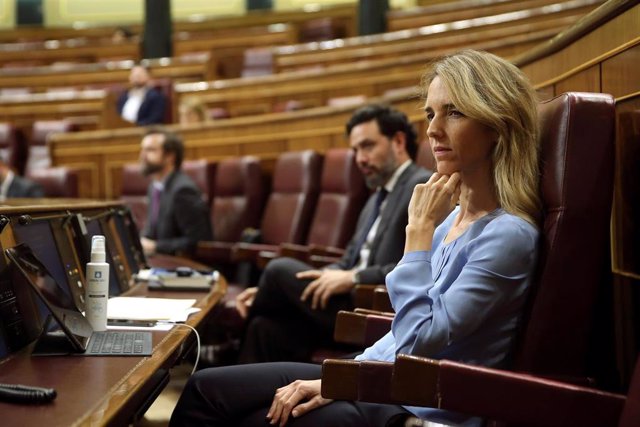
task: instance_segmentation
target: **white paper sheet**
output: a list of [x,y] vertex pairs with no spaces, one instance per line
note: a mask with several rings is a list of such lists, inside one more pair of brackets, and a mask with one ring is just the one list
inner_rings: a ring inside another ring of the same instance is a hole
[[109,299],[107,307],[107,319],[155,320],[167,320],[184,321],[190,312],[188,312],[196,301],[195,299],[178,299],[156,298],[134,297],[115,297]]

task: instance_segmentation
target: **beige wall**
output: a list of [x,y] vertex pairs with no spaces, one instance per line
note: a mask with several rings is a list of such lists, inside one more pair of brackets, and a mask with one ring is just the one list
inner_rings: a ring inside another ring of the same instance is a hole
[[[91,26],[103,24],[120,24],[143,23],[144,0],[43,0],[44,25],[50,27]],[[171,0],[173,18],[180,20],[205,18],[214,16],[241,15],[246,12],[246,0]],[[356,4],[358,0],[273,0],[274,10],[282,11],[345,4]],[[0,28],[11,28],[15,26],[15,0],[0,0]],[[390,5],[392,9],[412,7],[416,5],[419,0],[390,0]]]
[[[143,19],[144,7],[144,0],[43,0],[44,26],[74,26],[122,23],[141,23]],[[245,0],[226,0],[222,1],[194,0],[171,0],[173,19],[197,19],[203,17],[226,15],[240,15],[246,11]],[[10,0],[0,0],[7,3]]]
[[0,0],[0,29],[7,29],[15,27],[15,0]]
[[[273,0],[273,6],[274,10],[293,10],[307,8],[313,8],[321,6],[349,4],[356,4],[358,0],[283,0]],[[390,8],[405,8],[417,5],[417,0],[389,0]]]

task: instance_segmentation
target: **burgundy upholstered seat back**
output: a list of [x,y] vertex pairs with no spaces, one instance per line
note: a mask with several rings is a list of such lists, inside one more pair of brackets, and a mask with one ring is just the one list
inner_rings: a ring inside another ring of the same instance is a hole
[[202,192],[203,198],[209,206],[215,194],[215,178],[217,163],[213,161],[204,159],[200,159],[198,160],[187,160],[183,161],[181,170],[193,180]]
[[50,155],[48,149],[47,142],[50,135],[57,133],[61,133],[77,131],[78,127],[74,124],[65,120],[48,120],[44,121],[34,121],[32,128],[32,133],[29,142],[27,163],[25,169],[25,173],[29,173],[34,170],[49,167],[51,163]]
[[344,248],[353,234],[358,217],[369,193],[362,174],[355,163],[355,156],[353,150],[345,148],[337,148],[326,151],[322,172],[320,193],[307,240],[307,244],[313,244]]
[[121,199],[131,210],[132,216],[139,230],[142,230],[146,222],[147,216],[147,210],[148,204],[147,195],[148,187],[151,181],[150,178],[144,176],[141,171],[141,167],[139,163],[130,163],[123,166],[122,174]]
[[215,196],[211,205],[211,215],[214,232],[217,241],[234,242],[239,241],[243,230],[248,227],[255,228],[259,227],[262,212],[268,189],[259,159],[253,156],[227,158],[218,164],[215,180]]
[[32,180],[40,184],[43,188],[45,196],[55,198],[59,197],[66,198],[74,198],[78,197],[79,191],[78,173],[75,169],[66,167],[55,167],[51,168],[47,168],[34,170],[29,173],[27,177]]
[[262,241],[267,244],[294,243],[301,244],[305,242],[318,197],[322,164],[322,156],[311,150],[288,152],[281,154],[278,159],[275,168],[272,183],[272,187],[261,223]]
[[597,305],[596,297],[600,287],[608,283],[610,250],[610,220],[613,192],[614,150],[614,127],[615,117],[614,100],[609,94],[573,93],[563,94],[540,104],[541,154],[541,193],[544,206],[544,217],[537,283],[534,287],[516,360],[516,369],[539,374],[584,376],[586,371],[587,347]]
[[9,123],[0,123],[0,155],[6,164],[19,174],[23,176],[28,152],[28,147],[23,132]]
[[640,418],[640,356],[637,360],[635,368],[627,394],[627,398],[619,422],[619,427],[636,427]]

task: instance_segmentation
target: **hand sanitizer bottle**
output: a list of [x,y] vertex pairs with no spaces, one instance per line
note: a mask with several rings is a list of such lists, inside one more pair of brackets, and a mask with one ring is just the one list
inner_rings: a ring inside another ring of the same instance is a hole
[[105,262],[106,258],[105,249],[105,237],[101,235],[94,235],[92,238],[91,253],[91,261],[86,266],[86,284],[85,313],[87,319],[95,331],[105,331],[107,328],[107,309],[109,278],[109,264]]

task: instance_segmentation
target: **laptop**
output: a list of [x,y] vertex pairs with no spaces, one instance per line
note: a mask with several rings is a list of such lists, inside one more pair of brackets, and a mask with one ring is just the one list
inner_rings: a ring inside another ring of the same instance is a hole
[[[200,271],[192,269],[188,267],[179,267],[174,270],[170,270],[153,268],[147,273],[147,284],[149,290],[182,291],[201,291],[210,292],[212,285],[216,283],[219,277],[219,273],[215,270],[211,271]],[[138,274],[136,278],[141,279],[143,275]]]
[[[152,336],[150,331],[94,331],[90,324],[61,286],[51,275],[45,266],[35,255],[29,246],[25,244],[20,244],[15,247],[6,249],[5,253],[48,310],[50,315],[45,324],[41,335],[33,351],[33,355],[59,355],[74,354],[86,356],[147,356],[152,354]],[[52,318],[58,325],[60,329],[50,330],[49,326]]]

